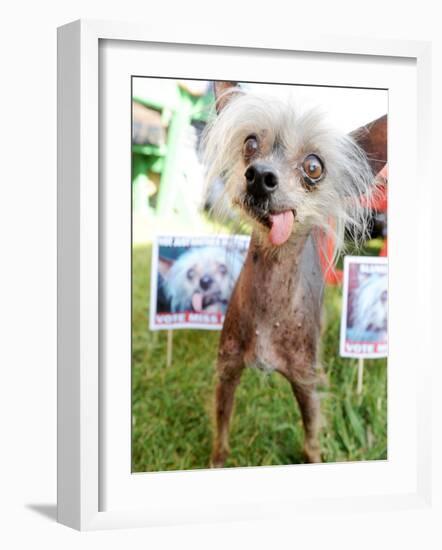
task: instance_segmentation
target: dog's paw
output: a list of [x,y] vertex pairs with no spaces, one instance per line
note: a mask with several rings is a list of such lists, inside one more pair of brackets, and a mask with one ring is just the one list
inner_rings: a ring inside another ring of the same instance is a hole
[[228,451],[226,450],[222,450],[224,451],[217,451],[213,452],[210,463],[210,468],[223,468],[225,464],[228,455]]
[[210,465],[210,467],[211,469],[222,468],[224,467],[224,461],[215,461],[211,460]]
[[321,463],[322,461],[321,453],[320,448],[318,444],[312,443],[314,444],[305,444],[304,448],[304,452],[305,458],[307,463]]

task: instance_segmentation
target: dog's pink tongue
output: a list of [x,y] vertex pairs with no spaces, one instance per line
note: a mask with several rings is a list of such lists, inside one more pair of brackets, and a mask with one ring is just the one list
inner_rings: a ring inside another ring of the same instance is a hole
[[274,215],[270,215],[271,229],[270,228],[269,239],[272,245],[278,246],[281,245],[287,241],[292,231],[294,220],[294,216],[292,211],[287,211]]
[[192,301],[192,305],[194,310],[198,312],[203,310],[203,297],[201,293],[197,292],[193,294]]

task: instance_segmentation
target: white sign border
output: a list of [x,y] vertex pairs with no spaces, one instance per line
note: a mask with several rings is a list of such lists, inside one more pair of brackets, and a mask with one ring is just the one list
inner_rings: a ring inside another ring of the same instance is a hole
[[[188,329],[218,331],[222,330],[222,324],[215,324],[211,325],[206,323],[192,322],[188,322],[168,324],[163,325],[155,323],[156,306],[158,290],[158,271],[159,249],[159,241],[164,238],[197,240],[218,241],[249,241],[250,237],[246,235],[230,234],[232,235],[215,233],[202,235],[194,235],[174,234],[168,235],[163,233],[154,236],[152,244],[151,270],[150,279],[150,293],[149,316],[149,330],[154,331],[171,330]],[[202,245],[193,245],[196,246],[204,246]]]

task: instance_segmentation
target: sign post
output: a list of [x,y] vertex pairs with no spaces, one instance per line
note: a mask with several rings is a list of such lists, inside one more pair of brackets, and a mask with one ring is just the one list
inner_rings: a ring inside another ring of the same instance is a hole
[[364,360],[361,356],[358,359],[358,365],[357,386],[357,393],[358,395],[362,394],[363,384],[363,376],[364,364]]
[[357,395],[362,394],[363,388],[364,362],[366,358],[379,358],[386,357],[388,352],[387,322],[388,314],[388,270],[387,257],[373,257],[347,256],[344,260],[343,289],[343,301],[341,317],[340,356],[357,358]]
[[150,330],[167,330],[166,359],[166,366],[171,367],[173,359],[173,331],[179,329],[192,329],[221,330],[230,296],[243,265],[249,244],[250,237],[242,235],[221,235],[182,236],[157,236],[153,244],[151,271],[151,283],[149,324]]
[[173,331],[169,329],[167,332],[167,353],[166,366],[169,367],[172,365],[173,347]]

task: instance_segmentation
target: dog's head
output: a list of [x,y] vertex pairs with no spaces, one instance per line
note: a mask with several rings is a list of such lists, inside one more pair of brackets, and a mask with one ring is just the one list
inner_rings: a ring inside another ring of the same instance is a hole
[[[372,153],[384,155],[375,169],[382,167],[386,157],[386,132],[380,132],[375,144],[371,138],[380,127],[386,127],[386,116],[372,124],[349,135],[342,134],[328,126],[319,111],[298,112],[287,102],[253,93],[245,93],[233,83],[215,82],[217,115],[209,126],[205,138],[205,151],[209,182],[221,175],[225,182],[225,191],[232,205],[238,206],[241,212],[252,224],[264,242],[271,246],[280,246],[296,235],[316,227],[328,230],[334,226],[339,247],[346,226],[352,232],[364,233],[367,221],[367,210],[362,206],[361,197],[367,199],[374,191],[374,161],[371,157]],[[384,139],[384,146],[379,145]]]
[[192,248],[183,254],[172,264],[166,261],[162,269],[165,291],[170,303],[172,312],[183,311],[225,312],[232,289],[242,265],[242,258],[240,253],[235,251],[228,251],[224,248],[213,246]]

